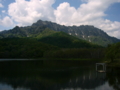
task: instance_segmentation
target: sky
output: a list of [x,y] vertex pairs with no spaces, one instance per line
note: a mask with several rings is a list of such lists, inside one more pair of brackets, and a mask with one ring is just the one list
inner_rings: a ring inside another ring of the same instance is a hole
[[77,25],[75,26],[86,25],[92,25],[102,30],[108,34],[109,35],[120,39],[120,0],[0,0],[0,31],[4,30],[8,30],[11,29],[16,26],[29,26],[38,21],[38,20],[49,21],[57,23],[63,25],[70,26]]

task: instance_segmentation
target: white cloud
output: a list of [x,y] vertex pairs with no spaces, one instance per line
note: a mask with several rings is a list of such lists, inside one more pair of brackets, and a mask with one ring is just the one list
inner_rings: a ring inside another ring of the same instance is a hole
[[0,18],[0,25],[4,26],[9,27],[13,26],[14,24],[10,17],[7,16],[5,17],[1,20]]
[[58,9],[54,11],[54,13],[56,17],[56,22],[60,24],[69,25],[71,25],[73,22],[74,24],[74,22],[73,18],[74,20],[74,16],[77,12],[75,8],[74,7],[70,7],[69,3],[65,2],[61,4],[56,8]]
[[8,14],[9,12],[9,14],[12,18],[14,20],[20,24],[23,25],[29,25],[33,23],[34,22],[35,22],[40,19],[44,20],[48,20],[53,21],[54,19],[54,12],[53,14],[54,9],[51,7],[54,2],[54,0],[32,0],[28,1],[22,0],[16,0],[15,2],[10,4],[9,7]]
[[55,14],[58,22],[59,17],[61,21],[59,22],[63,21],[61,22],[66,22],[68,21],[64,18],[66,18],[68,19],[69,17],[69,21],[72,21],[67,23],[70,25],[72,24],[70,23],[77,24],[75,23],[82,24],[88,22],[88,23],[94,20],[94,21],[98,20],[104,16],[107,15],[103,12],[112,4],[110,3],[113,3],[108,0],[88,0],[88,3],[80,5],[81,6],[77,9],[76,10],[73,6],[72,8],[68,3],[64,3],[60,4],[58,8],[57,9],[56,11],[55,9]]
[[0,8],[4,7],[0,2]]
[[69,3],[65,3],[65,2],[61,4],[57,7],[57,10],[55,10],[56,22],[61,24],[70,25],[93,25],[103,30],[109,34],[109,35],[114,36],[120,38],[117,34],[116,32],[120,32],[120,22],[113,22],[109,20],[103,19],[104,15],[105,16],[107,15],[104,13],[109,6],[114,3],[120,2],[120,0],[81,0],[86,2],[88,3],[85,3],[81,4],[79,8],[78,9],[74,9],[76,8],[70,6]]
[[3,30],[0,30],[1,33]]
[[2,10],[2,13],[6,13],[6,11],[4,10]]
[[[13,20],[19,24],[19,25],[23,26],[30,25],[40,19],[43,20],[47,20],[59,23],[59,24],[70,25],[94,25],[94,26],[99,28],[103,30],[109,34],[110,35],[120,38],[120,36],[117,34],[120,33],[120,22],[115,21],[113,22],[109,20],[105,19],[104,20],[104,16],[106,16],[105,12],[110,6],[111,5],[115,3],[120,3],[120,0],[82,0],[83,4],[81,4],[79,8],[75,9],[77,8],[70,6],[71,5],[67,2],[64,2],[60,4],[57,8],[58,9],[55,9],[51,6],[54,4],[55,0],[32,0],[28,1],[24,0],[15,0],[15,2],[14,2],[9,5],[8,12],[9,16],[13,19],[11,20],[11,19],[7,17],[7,20],[11,21],[11,24]],[[3,22],[7,21],[6,20],[6,18],[4,18]],[[5,26],[5,23],[4,24]]]

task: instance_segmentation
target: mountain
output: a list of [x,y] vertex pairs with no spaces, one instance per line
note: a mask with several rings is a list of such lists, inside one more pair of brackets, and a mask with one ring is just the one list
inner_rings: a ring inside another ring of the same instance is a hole
[[39,40],[38,41],[49,44],[62,48],[93,48],[94,46],[94,48],[98,47],[102,47],[91,43],[84,40],[82,40],[74,36],[72,36],[64,32],[60,31],[54,31],[47,28],[48,29],[46,29],[43,31],[38,35],[35,37]]
[[116,38],[112,37],[111,37],[108,35],[103,31],[93,26],[86,25],[76,26],[66,26],[57,24],[52,22],[39,20],[39,22],[38,20],[35,24],[34,22],[31,26],[24,27],[20,27],[16,26],[16,27],[10,30],[5,30],[7,31],[0,32],[0,38],[5,38],[20,37],[35,37],[39,36],[42,32],[43,31],[47,28],[48,28],[55,31],[61,31],[66,33],[72,36],[74,36],[80,39],[82,39],[90,42],[96,44],[104,46],[107,46],[108,44],[117,43],[115,42],[120,42],[120,40]]

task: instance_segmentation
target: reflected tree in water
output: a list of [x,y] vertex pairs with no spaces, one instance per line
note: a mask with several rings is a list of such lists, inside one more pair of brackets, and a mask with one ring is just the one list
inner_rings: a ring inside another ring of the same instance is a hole
[[110,68],[108,73],[107,74],[107,79],[110,86],[111,86],[116,90],[120,90],[120,71],[119,73],[120,68]]

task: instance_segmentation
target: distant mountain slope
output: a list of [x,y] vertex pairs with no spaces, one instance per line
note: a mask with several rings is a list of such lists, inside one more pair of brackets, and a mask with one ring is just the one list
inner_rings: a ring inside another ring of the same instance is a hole
[[0,38],[4,38],[9,37],[9,38],[14,37],[36,37],[38,35],[47,28],[48,28],[55,31],[62,31],[69,34],[70,35],[77,37],[80,39],[82,39],[99,45],[105,46],[112,43],[120,42],[120,40],[116,38],[108,36],[106,33],[99,29],[94,27],[94,26],[85,25],[84,27],[84,25],[80,26],[67,26],[61,25],[47,21],[42,21],[40,20],[38,21],[32,25],[30,26],[24,27],[20,27],[16,26],[16,27],[10,30],[6,31],[0,32]]
[[94,48],[98,47],[102,47],[88,42],[84,40],[79,39],[76,37],[70,35],[64,32],[60,31],[59,32],[48,29],[46,29],[37,36],[35,37],[38,38],[39,41],[42,42],[56,46],[63,48],[93,48],[94,46]]
[[38,22],[33,24],[32,27],[40,26],[40,27],[42,26],[47,27],[53,30],[58,31],[62,31],[68,33],[70,35],[72,35],[84,40],[97,44],[105,46],[112,43],[120,42],[120,40],[116,38],[108,36],[106,33],[99,29],[94,27],[94,26],[85,25],[77,26],[67,26],[61,25],[54,23],[46,21],[43,21],[39,20]]

